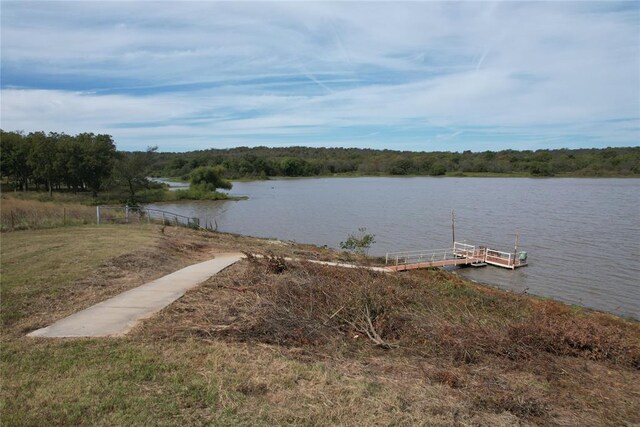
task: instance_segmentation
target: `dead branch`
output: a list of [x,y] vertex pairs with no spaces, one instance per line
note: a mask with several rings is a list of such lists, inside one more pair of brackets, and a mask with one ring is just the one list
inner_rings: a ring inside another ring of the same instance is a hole
[[396,348],[399,346],[389,343],[385,342],[380,336],[375,329],[371,320],[371,316],[369,306],[368,304],[365,304],[364,316],[368,327],[364,331],[367,336],[375,343],[379,346],[387,349]]

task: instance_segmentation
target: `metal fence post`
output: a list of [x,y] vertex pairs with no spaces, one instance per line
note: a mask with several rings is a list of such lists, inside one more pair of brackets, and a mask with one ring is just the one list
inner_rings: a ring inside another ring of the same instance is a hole
[[99,205],[97,206],[96,207],[97,223],[99,226],[100,222],[100,207]]

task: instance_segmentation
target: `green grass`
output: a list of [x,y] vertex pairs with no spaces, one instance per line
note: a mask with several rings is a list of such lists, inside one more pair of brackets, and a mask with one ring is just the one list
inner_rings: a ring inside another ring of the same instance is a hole
[[[155,351],[120,341],[81,340],[64,342],[56,341],[29,342],[25,340],[3,348],[1,361],[6,383],[11,384],[5,392],[15,392],[14,398],[6,399],[2,414],[2,425],[28,424],[33,425],[130,424],[151,424],[154,417],[170,419],[178,413],[177,402],[190,389],[190,378],[180,371],[179,365],[162,360]],[[159,382],[165,383],[164,387],[150,394],[148,388]]]
[[2,234],[2,244],[0,250],[0,268],[2,281],[0,306],[2,310],[0,317],[4,323],[17,320],[25,315],[26,308],[37,299],[49,297],[54,298],[60,289],[85,276],[105,261],[138,248],[152,245],[157,241],[158,235],[154,227],[140,226],[87,225],[89,226],[56,228],[44,230],[28,230]]

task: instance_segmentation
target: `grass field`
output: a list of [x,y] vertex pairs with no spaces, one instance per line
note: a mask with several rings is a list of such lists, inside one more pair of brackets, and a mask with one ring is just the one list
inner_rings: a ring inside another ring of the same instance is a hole
[[[278,260],[277,256],[343,259],[344,255],[308,246],[167,227],[127,225],[101,226],[82,226],[2,233],[2,325],[0,409],[1,425],[560,425],[632,425],[640,423],[640,327],[637,322],[477,286],[440,270],[393,276]],[[53,340],[25,338],[25,333],[130,288],[225,250],[272,253],[276,258],[243,261],[206,282],[122,338]]]

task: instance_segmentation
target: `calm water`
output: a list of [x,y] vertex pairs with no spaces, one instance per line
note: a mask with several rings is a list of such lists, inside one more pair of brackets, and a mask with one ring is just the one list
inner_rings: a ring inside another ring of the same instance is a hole
[[460,274],[474,280],[518,292],[527,292],[640,319],[640,179],[563,179],[421,178],[337,178],[242,182],[235,183],[231,194],[249,196],[249,200],[234,202],[196,202],[162,205],[163,209],[209,220],[215,218],[221,231],[338,247],[348,234],[363,226],[377,237],[371,254],[383,255],[388,251],[435,249],[451,246],[451,209],[456,211],[456,239],[508,251],[513,250],[515,233],[520,232],[520,247],[529,253],[529,266],[513,271],[493,267],[459,269]]

